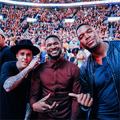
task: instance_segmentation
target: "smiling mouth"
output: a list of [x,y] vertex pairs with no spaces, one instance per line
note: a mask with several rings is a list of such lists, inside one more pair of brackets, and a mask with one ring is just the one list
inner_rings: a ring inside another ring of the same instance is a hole
[[52,51],[52,53],[56,53],[58,51],[56,50],[54,51]]
[[87,45],[91,45],[94,41],[93,38],[91,41],[90,39],[87,43]]
[[27,64],[27,62],[22,62],[23,64]]
[[52,54],[56,54],[58,52],[57,48],[56,50],[51,51]]

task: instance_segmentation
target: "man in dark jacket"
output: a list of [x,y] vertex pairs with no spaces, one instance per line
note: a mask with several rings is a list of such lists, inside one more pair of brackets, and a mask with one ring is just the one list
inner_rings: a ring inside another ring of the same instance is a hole
[[[101,39],[100,39],[95,30],[91,25],[87,24],[82,24],[78,26],[76,31],[77,33],[78,38],[82,47],[88,50],[91,54],[86,60],[83,64],[80,69],[80,77],[82,82],[83,88],[84,93],[90,93],[93,98],[93,103],[91,112],[89,117],[92,119],[96,119],[109,120],[109,119],[114,120],[118,120],[120,117],[120,108],[119,104],[120,100],[120,95],[119,91],[120,87],[119,88],[120,82],[120,41],[104,41]],[[79,94],[77,97],[79,101]],[[71,95],[74,96],[76,95]]]
[[4,62],[11,61],[15,61],[16,59],[15,55],[11,52],[9,47],[5,44],[5,37],[4,33],[0,28],[0,74],[1,72],[1,68]]

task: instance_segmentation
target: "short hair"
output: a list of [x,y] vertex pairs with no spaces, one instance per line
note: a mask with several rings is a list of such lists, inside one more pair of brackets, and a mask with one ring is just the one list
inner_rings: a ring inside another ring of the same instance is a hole
[[86,25],[93,27],[91,25],[86,23],[81,23],[83,24],[78,25],[76,31],[77,34],[77,31],[81,26]]
[[56,38],[61,42],[58,36],[54,35],[50,34],[52,35],[47,36],[45,40],[46,43],[46,40],[52,37],[55,37]]

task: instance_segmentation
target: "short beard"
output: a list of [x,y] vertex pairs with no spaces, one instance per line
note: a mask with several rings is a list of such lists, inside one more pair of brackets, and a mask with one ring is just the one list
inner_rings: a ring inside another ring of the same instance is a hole
[[96,44],[96,46],[94,46],[91,48],[86,48],[87,50],[91,52],[95,52],[99,45],[100,44]]
[[50,54],[48,54],[51,59],[56,60],[59,58],[60,58],[60,56],[62,52],[61,50],[58,55],[54,56],[53,56]]

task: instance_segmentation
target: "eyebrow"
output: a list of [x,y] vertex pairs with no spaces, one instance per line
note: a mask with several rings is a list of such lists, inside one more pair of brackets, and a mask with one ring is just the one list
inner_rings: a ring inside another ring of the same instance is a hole
[[[91,28],[89,28],[85,31],[92,30],[92,28]],[[79,35],[78,38],[83,34],[83,33]]]

